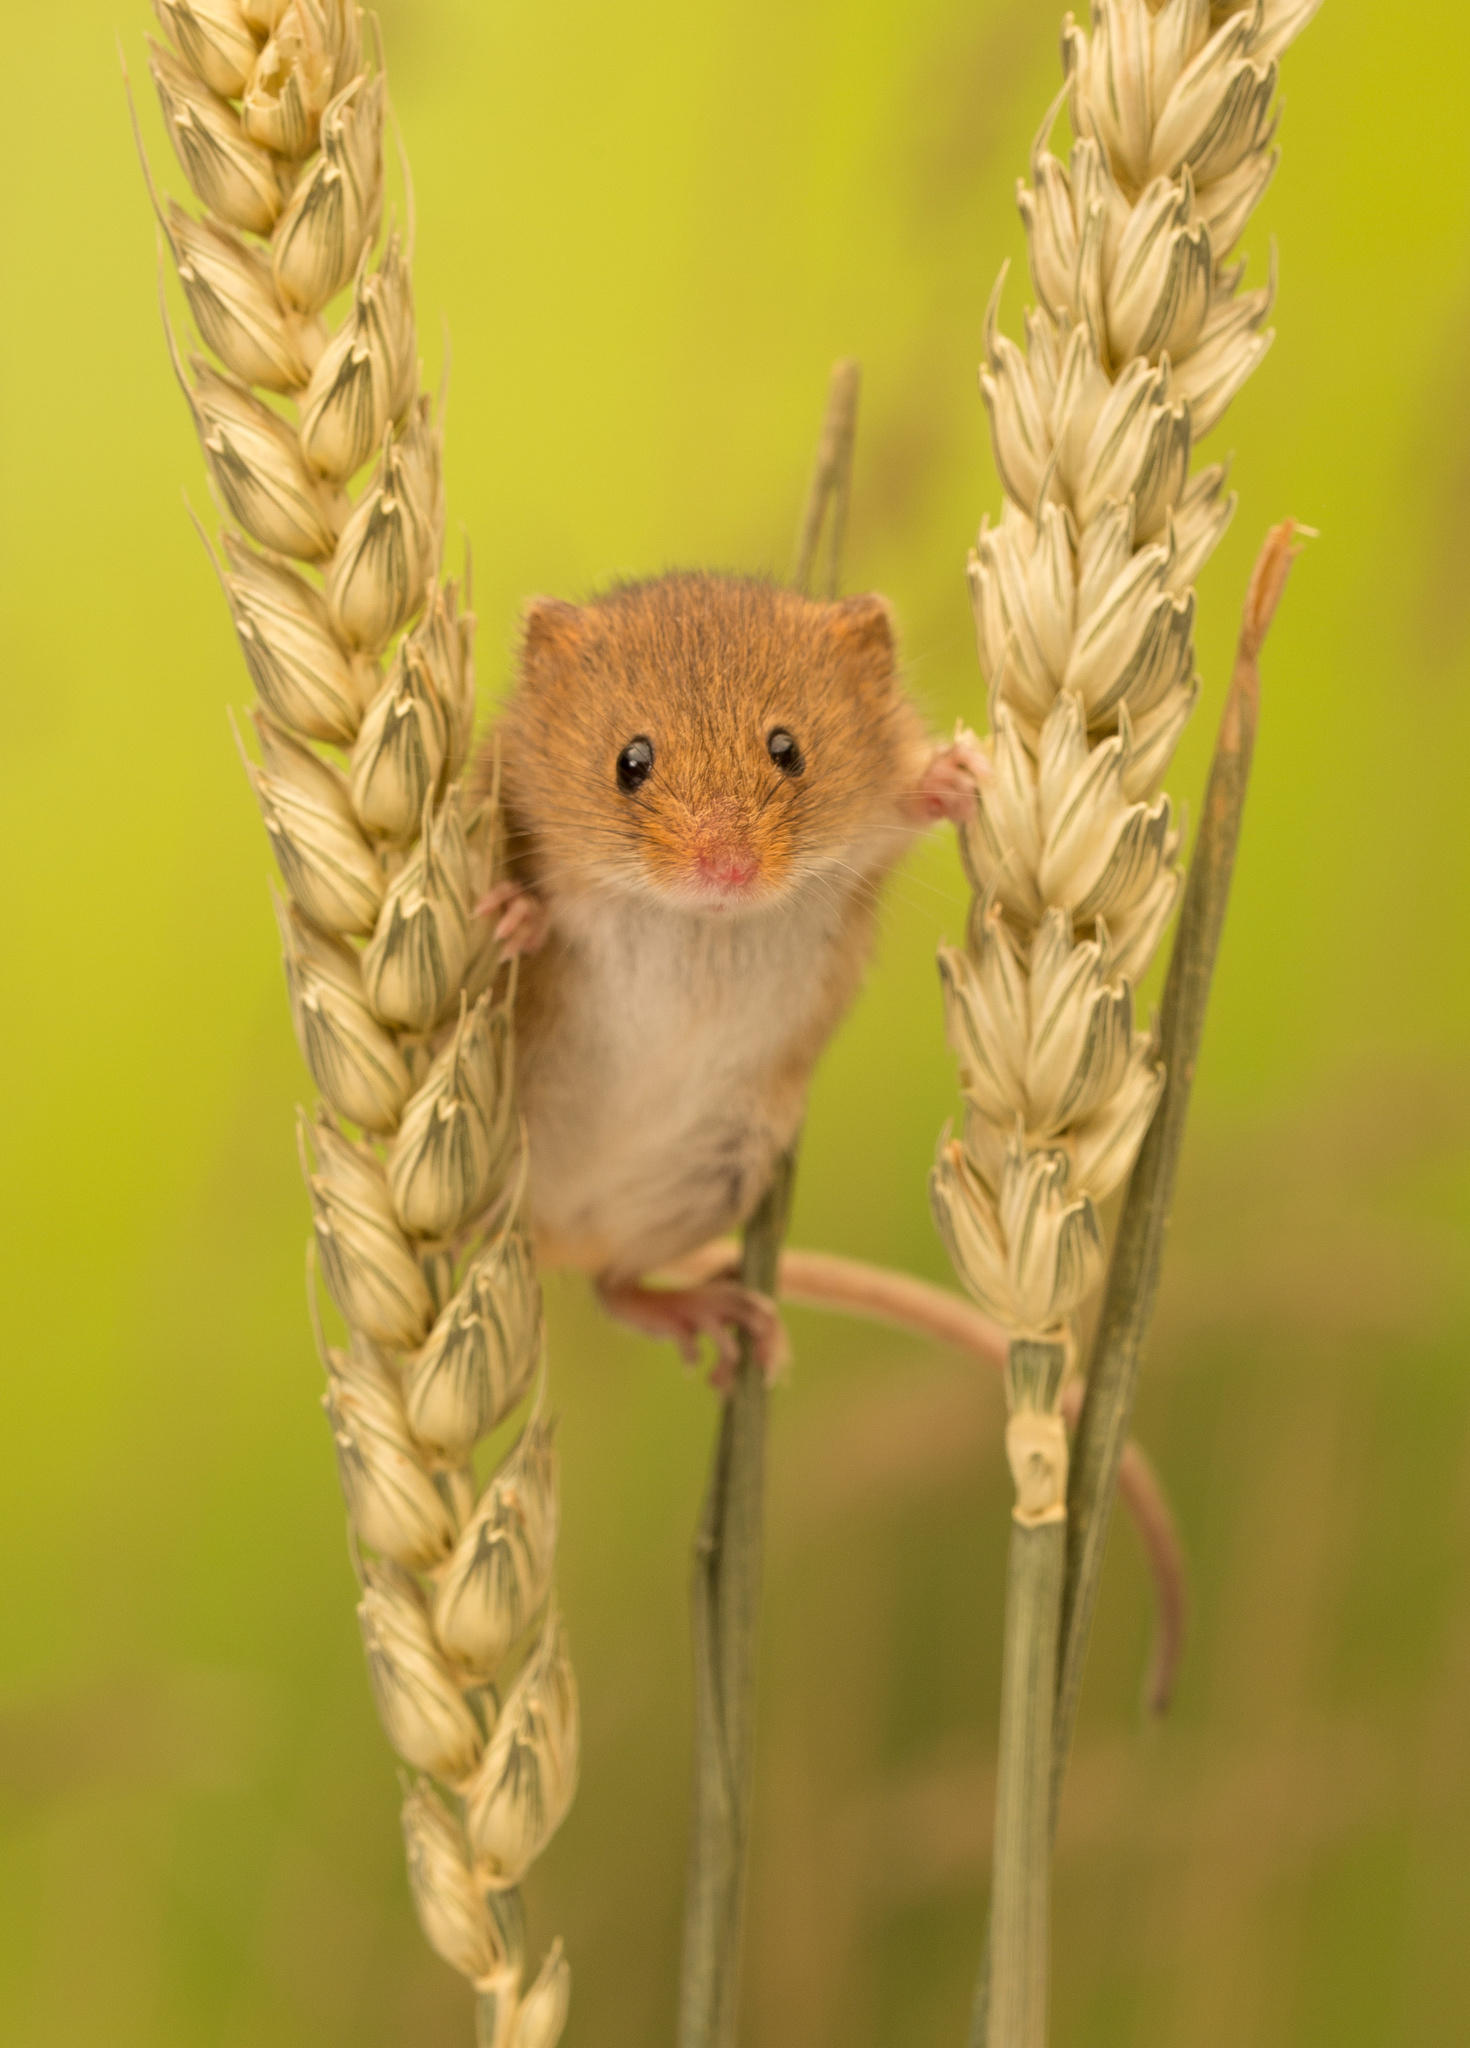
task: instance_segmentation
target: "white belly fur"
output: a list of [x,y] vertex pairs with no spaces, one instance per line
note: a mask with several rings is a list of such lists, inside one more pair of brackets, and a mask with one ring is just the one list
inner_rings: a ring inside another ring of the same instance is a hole
[[811,1062],[852,991],[865,949],[854,930],[855,911],[828,882],[826,889],[783,901],[769,912],[724,917],[616,897],[578,909],[574,922],[554,915],[546,950],[528,966],[528,1028],[521,1029],[522,1101],[529,1130],[532,1217],[542,1258],[619,1278],[636,1277],[743,1221],[759,1200],[776,1159],[800,1125]]

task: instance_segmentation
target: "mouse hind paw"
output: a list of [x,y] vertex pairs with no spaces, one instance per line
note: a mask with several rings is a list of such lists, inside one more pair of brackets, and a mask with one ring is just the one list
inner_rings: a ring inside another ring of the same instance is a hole
[[598,1281],[597,1292],[604,1308],[619,1320],[649,1336],[674,1341],[687,1365],[698,1364],[703,1339],[711,1339],[716,1353],[710,1376],[712,1386],[723,1391],[732,1386],[740,1358],[742,1337],[749,1342],[752,1355],[769,1385],[784,1369],[789,1360],[789,1341],[775,1301],[723,1276],[689,1287],[657,1288],[634,1282]]

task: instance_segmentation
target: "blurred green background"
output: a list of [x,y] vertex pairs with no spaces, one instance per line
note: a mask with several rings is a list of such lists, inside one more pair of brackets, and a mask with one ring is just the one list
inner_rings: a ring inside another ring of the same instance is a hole
[[[1200,592],[1206,708],[1174,778],[1196,800],[1249,564],[1264,526],[1288,512],[1320,527],[1270,640],[1259,764],[1139,1422],[1175,1498],[1192,1568],[1194,1635],[1174,1716],[1146,1729],[1136,1708],[1149,1605],[1130,1533],[1112,1552],[1058,1853],[1055,2040],[1065,2048],[1346,2048],[1470,2037],[1470,1129],[1466,762],[1470,747],[1470,195],[1446,91],[1470,69],[1470,17],[1448,0],[1383,11],[1333,0],[1287,64],[1283,169],[1247,241],[1256,274],[1280,242],[1279,340],[1215,439],[1235,451],[1240,513]],[[303,1094],[267,901],[268,855],[224,718],[245,677],[180,494],[205,502],[200,462],[157,327],[153,232],[127,132],[113,32],[139,75],[144,4],[12,5],[5,9],[6,305],[0,360],[7,815],[3,1716],[0,1720],[0,2038],[18,2048],[436,2048],[469,2041],[467,1995],[419,1941],[401,1873],[394,1776],[364,1685],[338,1497],[305,1319],[292,1105]],[[419,313],[433,376],[451,331],[450,510],[474,538],[485,702],[500,685],[521,597],[673,564],[786,568],[831,358],[854,352],[867,368],[848,579],[896,601],[915,686],[937,724],[981,714],[963,574],[964,547],[996,493],[973,371],[996,267],[1022,250],[1011,191],[1058,71],[1052,10],[1020,0],[745,0],[741,6],[396,0],[382,9],[393,89],[417,184]],[[795,1314],[798,1367],[776,1404],[746,2038],[770,2048],[960,2043],[984,1911],[1006,1515],[996,1384],[934,1347]],[[565,1468],[564,1590],[585,1701],[584,1790],[530,1888],[536,1933],[565,1933],[576,1970],[571,2042],[622,2048],[671,2038],[687,1776],[686,1560],[714,1412],[709,1394],[558,1279],[549,1288]],[[924,1205],[925,1166],[953,1099],[931,955],[963,915],[953,847],[936,839],[893,887],[879,966],[818,1081],[799,1191],[798,1239],[947,1277]],[[182,188],[149,109],[158,172]]]

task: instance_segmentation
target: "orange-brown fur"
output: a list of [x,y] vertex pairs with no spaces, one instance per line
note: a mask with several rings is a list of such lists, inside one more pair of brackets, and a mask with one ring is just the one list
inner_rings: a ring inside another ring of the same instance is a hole
[[[521,963],[517,1020],[522,1099],[529,1128],[532,1216],[541,1256],[612,1278],[633,1277],[744,1221],[758,1200],[777,1156],[797,1132],[815,1059],[856,989],[872,940],[876,887],[919,825],[912,801],[931,748],[899,680],[888,608],[876,597],[821,604],[763,581],[690,573],[620,587],[581,608],[540,599],[528,609],[518,685],[496,728],[513,874],[543,902],[549,931],[544,946]],[[633,795],[618,787],[615,760],[635,735],[652,740],[655,769]],[[746,889],[715,891],[698,863],[733,853],[756,873]],[[784,776],[766,749],[773,727],[793,733],[806,761],[800,776]]]

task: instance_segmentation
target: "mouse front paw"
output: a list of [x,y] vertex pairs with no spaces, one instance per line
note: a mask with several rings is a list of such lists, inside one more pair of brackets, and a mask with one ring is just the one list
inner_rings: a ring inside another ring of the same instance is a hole
[[541,899],[518,883],[503,881],[494,885],[475,905],[475,915],[495,919],[493,935],[503,957],[514,958],[535,952],[544,944],[548,931],[547,911]]
[[961,727],[952,743],[935,748],[908,803],[913,815],[924,824],[946,819],[958,826],[974,815],[980,789],[991,776],[991,763],[974,735]]

